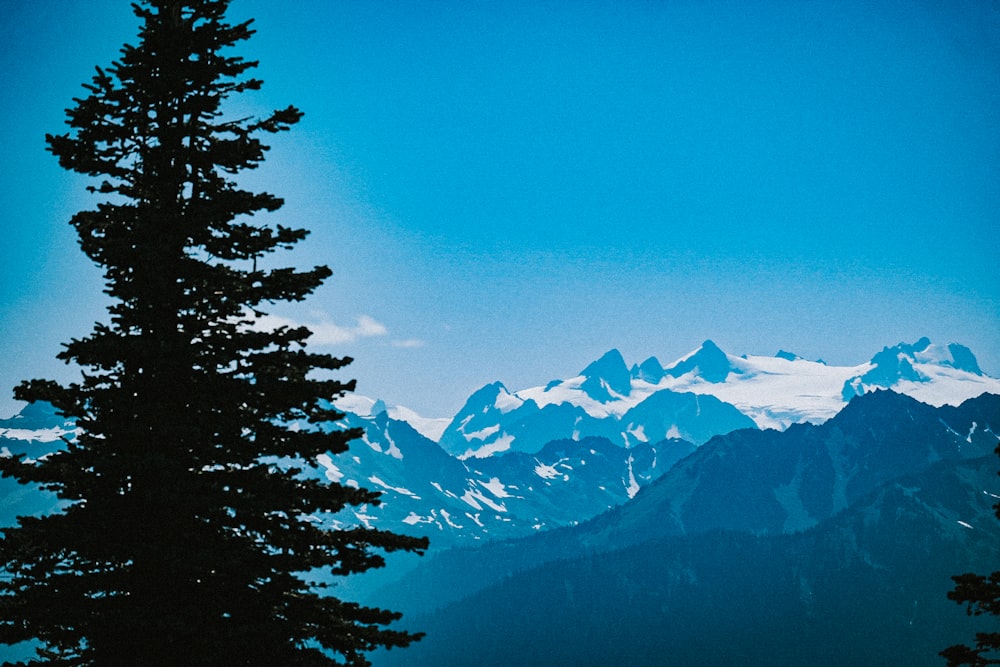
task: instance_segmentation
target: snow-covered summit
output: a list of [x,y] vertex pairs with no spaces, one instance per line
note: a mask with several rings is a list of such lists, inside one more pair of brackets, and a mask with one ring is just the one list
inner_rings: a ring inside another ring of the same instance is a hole
[[[660,391],[711,396],[738,409],[759,427],[783,429],[798,422],[820,423],[836,414],[856,395],[883,388],[906,394],[931,405],[955,405],[983,393],[1000,393],[1000,380],[983,374],[971,349],[958,343],[936,344],[923,337],[913,344],[903,343],[882,349],[867,362],[852,366],[837,366],[810,360],[782,349],[774,356],[736,355],[725,352],[711,339],[665,367],[654,355],[629,367],[619,350],[610,350],[573,377],[552,380],[544,385],[512,391],[497,381],[474,392],[453,419],[426,419],[403,407],[387,407],[390,416],[410,423],[420,432],[459,456],[482,456],[514,449],[531,451],[551,438],[570,438],[588,434],[601,435],[625,444],[637,441],[636,433],[645,433],[642,424],[618,423],[632,410]],[[362,397],[348,396],[337,407],[362,415],[371,414],[376,402]],[[704,423],[690,432],[706,433]],[[683,432],[683,424],[667,424],[676,427]],[[736,422],[726,419],[726,428]]]
[[856,366],[833,366],[820,361],[810,361],[783,350],[773,357],[749,355],[737,356],[723,352],[709,341],[668,368],[660,386],[675,390],[712,395],[737,407],[763,428],[784,428],[796,422],[818,423],[836,415],[854,396],[879,389],[891,389],[932,405],[955,405],[986,392],[1000,394],[1000,380],[984,375],[970,349],[960,343],[934,344],[925,337],[912,344],[901,343],[884,349],[867,362]]
[[[503,399],[508,406],[518,401],[531,402],[536,409],[560,406],[585,413],[585,419],[619,419],[654,394],[665,390],[711,396],[736,407],[762,428],[784,428],[798,422],[820,423],[838,413],[853,396],[882,388],[906,394],[932,405],[955,405],[983,393],[1000,393],[1000,380],[984,375],[970,349],[958,343],[934,344],[925,337],[912,344],[901,343],[877,353],[867,362],[853,366],[837,366],[810,360],[782,349],[775,356],[735,355],[725,352],[710,339],[664,368],[654,356],[629,368],[618,349],[609,351],[575,377],[553,380],[545,385],[512,392],[504,390]],[[477,419],[478,432],[485,426]]]
[[338,410],[354,414],[363,417],[373,417],[382,412],[386,412],[390,418],[408,423],[421,434],[434,441],[438,441],[451,420],[447,418],[430,418],[422,416],[413,410],[403,406],[388,406],[382,399],[375,399],[359,394],[350,393],[343,396],[334,401],[334,405]]
[[900,343],[892,347],[887,347],[875,355],[867,365],[858,368],[859,372],[846,380],[842,390],[842,397],[846,402],[855,396],[879,388],[890,388],[932,405],[956,405],[962,401],[985,392],[1000,393],[1000,380],[984,375],[974,355],[968,347],[957,343],[934,344],[924,336],[914,344]]
[[710,383],[723,383],[732,372],[740,373],[740,369],[730,361],[730,356],[725,353],[712,340],[706,340],[698,349],[678,360],[664,371],[672,378],[679,378],[689,375],[695,376]]
[[585,368],[580,375],[585,379],[579,386],[588,396],[602,403],[606,403],[631,394],[632,384],[631,375],[622,355],[617,349],[613,349]]

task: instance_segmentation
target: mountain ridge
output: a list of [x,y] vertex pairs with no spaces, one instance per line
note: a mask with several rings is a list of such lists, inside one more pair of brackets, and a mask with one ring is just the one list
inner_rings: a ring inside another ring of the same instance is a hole
[[[653,482],[643,487],[628,503],[617,506],[577,526],[564,527],[519,540],[484,545],[474,551],[452,550],[434,555],[405,583],[405,589],[388,589],[383,593],[398,606],[401,600],[420,606],[422,600],[452,601],[494,583],[513,572],[586,553],[599,553],[654,539],[732,530],[761,535],[794,533],[807,530],[849,508],[879,486],[918,472],[939,461],[959,461],[990,456],[1000,438],[1000,395],[987,394],[954,406],[934,407],[888,390],[855,398],[846,410],[824,424],[801,424],[784,431],[743,430],[716,437],[691,452]],[[481,563],[505,563],[504,570],[490,570]]]
[[[558,415],[566,425],[557,437],[572,437],[576,421],[587,422],[606,420],[612,423],[658,390],[708,395],[734,407],[761,428],[784,429],[797,422],[821,423],[839,412],[855,396],[879,389],[891,389],[932,405],[954,405],[983,393],[1000,393],[1000,380],[983,373],[971,349],[958,343],[934,344],[925,336],[913,344],[899,343],[874,354],[868,362],[850,366],[833,366],[821,360],[811,361],[783,349],[771,357],[727,354],[710,339],[665,367],[653,356],[629,368],[618,349],[611,349],[575,376],[551,380],[545,384],[512,391],[499,382],[490,383],[470,395],[462,409],[452,418],[429,420],[398,407],[396,417],[409,421],[419,430],[458,455],[499,454],[513,446],[513,440],[498,443],[499,435],[457,451],[464,445],[455,432],[468,433],[461,421],[469,417],[470,404],[481,410],[487,402],[471,400],[487,388],[502,386],[508,404],[504,412],[532,401],[531,411],[550,408],[546,415]],[[590,431],[626,443],[626,430],[609,423],[599,427],[591,423]],[[496,427],[498,419],[489,423],[478,416],[479,429]]]
[[[805,531],[770,535],[723,531],[655,538],[603,552],[585,552],[512,574],[434,613],[414,616],[409,621],[428,632],[427,639],[406,654],[405,665],[458,665],[473,649],[483,656],[480,665],[523,664],[523,655],[539,656],[532,664],[624,664],[785,665],[938,665],[940,649],[969,634],[969,619],[959,606],[946,599],[951,573],[993,569],[1000,533],[986,489],[997,489],[995,455],[971,459],[940,461],[923,470],[879,485],[848,508]],[[381,654],[377,665],[401,664],[396,655]],[[609,632],[616,638],[613,646],[602,640]]]

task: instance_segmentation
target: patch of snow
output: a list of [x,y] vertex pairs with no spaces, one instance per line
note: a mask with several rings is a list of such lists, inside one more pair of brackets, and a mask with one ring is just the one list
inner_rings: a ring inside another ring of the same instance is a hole
[[411,511],[409,515],[402,520],[402,522],[412,526],[421,523],[431,523],[434,519],[431,517],[423,517]]
[[493,477],[487,482],[478,481],[478,483],[492,493],[497,499],[509,498],[514,497],[507,492],[504,484],[496,477]]
[[479,504],[474,496],[471,491],[467,491],[460,499],[470,505],[474,509],[482,511],[482,505]]
[[0,437],[11,439],[31,442],[50,443],[61,439],[65,436],[76,433],[76,430],[68,430],[58,427],[43,429],[30,429],[0,428]]
[[481,528],[484,528],[484,524],[479,520],[480,513],[473,515],[469,513],[464,514],[468,517]]
[[454,492],[444,490],[441,485],[437,482],[431,482],[432,486],[441,493],[451,498],[458,499],[458,497]]
[[500,424],[498,423],[470,433],[463,433],[464,438],[468,441],[475,440],[484,441],[490,436],[496,434],[500,429]]
[[374,475],[368,478],[368,481],[384,489],[408,496],[413,498],[419,500],[420,496],[405,488],[401,487],[393,487],[382,480],[378,477]]
[[514,436],[505,433],[493,442],[485,445],[475,450],[470,449],[458,457],[461,460],[466,460],[470,458],[486,458],[494,454],[509,450],[514,440]]
[[370,448],[375,451],[379,453],[383,452],[381,445],[377,443],[371,441],[367,436],[367,434],[362,436],[362,441]]
[[443,433],[451,422],[451,418],[428,418],[422,416],[410,409],[400,406],[395,406],[388,409],[389,416],[393,419],[406,422],[422,435],[435,442],[439,441]]
[[387,430],[385,433],[385,436],[390,445],[388,450],[385,453],[399,460],[403,460],[403,455],[390,435]]
[[543,479],[549,480],[558,477],[560,473],[556,469],[555,465],[559,463],[551,465],[544,464],[536,459],[537,466],[533,469],[535,474]]
[[505,388],[498,393],[495,403],[496,408],[499,409],[502,414],[506,414],[520,407],[524,401],[518,395],[509,393]]
[[[411,409],[401,406],[392,406],[387,409],[388,416],[394,420],[406,422],[425,437],[437,442],[451,421],[447,418],[426,418]],[[364,417],[371,417],[375,405],[378,401],[366,396],[351,393],[340,397],[333,401],[334,407],[338,410]]]
[[375,403],[374,399],[365,396],[352,393],[348,393],[339,397],[333,401],[333,406],[338,410],[342,412],[349,412],[359,416],[371,416],[371,411]]
[[364,525],[366,529],[373,529],[372,522],[378,518],[367,513],[368,504],[363,505],[357,510],[353,512],[356,518]]
[[958,520],[957,523],[962,526],[969,529],[973,529],[973,526],[968,523],[964,521]]
[[450,513],[445,510],[446,509],[441,509],[440,512],[446,523],[451,527],[457,529],[461,529],[464,527],[452,521]]
[[504,504],[495,502],[476,489],[469,488],[461,498],[461,499],[475,509],[482,510],[484,505],[498,512],[506,512],[508,511]]
[[640,442],[648,442],[648,437],[645,433],[643,424],[636,425],[630,424],[626,432],[634,437]]
[[[937,344],[931,344],[922,350],[913,352],[913,359],[922,364],[949,365],[954,365],[954,360],[953,356],[947,345]],[[899,355],[905,359],[906,355]]]
[[324,473],[327,479],[335,483],[339,483],[344,476],[344,473],[334,464],[330,455],[325,453],[317,456],[316,459],[318,464],[324,469]]
[[633,471],[633,457],[630,455],[627,461],[628,473],[628,479],[627,484],[624,479],[623,482],[627,494],[630,499],[634,498],[640,488]]
[[983,393],[1000,393],[1000,379],[977,375],[964,371],[939,366],[918,364],[915,368],[923,375],[927,377],[928,381],[919,382],[909,381],[900,381],[893,387],[894,391],[906,394],[922,402],[938,407],[945,405],[956,406],[968,399],[977,397]]

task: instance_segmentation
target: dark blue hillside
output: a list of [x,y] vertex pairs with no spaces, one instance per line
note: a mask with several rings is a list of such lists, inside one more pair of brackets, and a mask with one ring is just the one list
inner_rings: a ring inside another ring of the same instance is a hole
[[943,664],[936,653],[986,624],[971,622],[962,609],[945,598],[954,573],[995,569],[1000,548],[1000,524],[991,513],[992,499],[982,489],[998,489],[997,457],[940,462],[919,474],[886,483],[855,503],[850,509],[802,533],[764,536],[727,531],[658,539],[606,553],[581,553],[574,559],[554,561],[514,576],[434,614],[408,620],[429,635],[403,656],[386,654],[375,661],[378,666],[521,665],[792,666],[809,665],[821,667]]
[[992,455],[1000,432],[1000,396],[986,394],[956,407],[936,408],[887,391],[858,397],[836,417],[821,425],[802,424],[783,432],[745,430],[717,437],[700,447],[638,493],[633,500],[576,527],[565,528],[519,540],[486,545],[478,549],[449,551],[430,558],[402,584],[405,588],[384,590],[379,599],[405,611],[418,612],[437,608],[500,582],[505,576],[555,561],[576,558],[585,553],[604,553],[656,539],[726,530],[757,535],[795,533],[812,527],[849,508],[886,483],[922,472],[937,462],[958,461]]

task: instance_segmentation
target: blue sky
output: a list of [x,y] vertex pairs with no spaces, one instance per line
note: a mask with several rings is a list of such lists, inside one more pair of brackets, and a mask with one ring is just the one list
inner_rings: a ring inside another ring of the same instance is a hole
[[[276,138],[268,162],[245,180],[287,199],[274,221],[308,227],[314,234],[285,260],[298,265],[329,264],[336,274],[310,301],[275,313],[315,326],[319,349],[356,358],[347,375],[358,378],[358,392],[436,416],[451,416],[474,389],[498,379],[514,390],[574,374],[613,346],[632,363],[653,355],[668,363],[710,338],[732,354],[774,354],[779,348],[838,364],[861,364],[884,346],[928,336],[936,342],[970,345],[986,373],[1000,375],[1000,286],[997,223],[1000,212],[1000,3],[981,1],[728,2],[707,0],[535,2],[483,0],[406,2],[234,0],[231,18],[256,17],[258,33],[242,50],[260,61],[265,89],[244,104],[259,115],[293,102],[307,113],[299,127]],[[126,1],[0,0],[0,201],[6,242],[0,246],[0,417],[17,410],[9,389],[24,377],[70,377],[55,357],[62,341],[84,335],[103,314],[100,273],[80,253],[68,220],[73,211],[93,205],[81,179],[61,170],[44,148],[44,133],[63,131],[63,112],[97,65],[108,65],[123,42],[134,41],[137,23]]]

